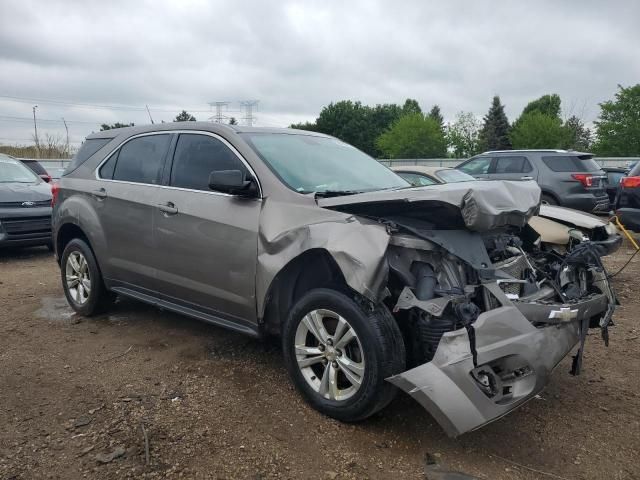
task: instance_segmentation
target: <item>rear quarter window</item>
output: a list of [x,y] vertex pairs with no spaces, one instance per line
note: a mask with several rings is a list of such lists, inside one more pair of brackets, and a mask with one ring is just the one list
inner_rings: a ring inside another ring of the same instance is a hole
[[95,139],[86,139],[78,151],[74,156],[64,173],[65,174],[70,173],[81,165],[100,149],[112,140],[112,138],[97,138]]
[[542,157],[542,160],[545,165],[553,171],[558,172],[600,172],[601,168],[591,155],[572,155],[558,155],[556,156],[546,156]]

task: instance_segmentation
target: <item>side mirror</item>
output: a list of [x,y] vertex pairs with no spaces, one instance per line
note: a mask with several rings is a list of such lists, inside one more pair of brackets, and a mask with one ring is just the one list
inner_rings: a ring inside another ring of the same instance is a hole
[[209,180],[209,188],[212,190],[219,191],[224,193],[235,194],[245,196],[254,196],[256,192],[255,183],[252,179],[247,180],[244,173],[239,170],[217,170],[210,173]]

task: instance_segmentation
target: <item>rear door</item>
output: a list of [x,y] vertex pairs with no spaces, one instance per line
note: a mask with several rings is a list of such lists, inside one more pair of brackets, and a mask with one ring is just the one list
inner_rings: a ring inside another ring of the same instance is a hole
[[204,133],[180,133],[174,150],[171,168],[165,173],[165,183],[159,205],[154,211],[157,248],[163,254],[155,259],[160,293],[176,300],[189,308],[195,307],[219,318],[232,320],[238,324],[256,321],[255,282],[257,256],[258,224],[261,207],[261,198],[249,198],[213,191],[208,186],[209,174],[215,170],[242,170],[246,177],[255,175],[233,147],[220,136]]
[[537,180],[537,172],[525,155],[500,155],[494,157],[494,161],[488,178],[499,180]]
[[159,253],[154,242],[152,225],[154,212],[159,200],[159,191],[165,162],[172,137],[170,133],[140,135],[130,139],[109,156],[99,167],[97,188],[90,193],[103,228],[106,244],[102,261],[107,263],[105,270],[109,272],[111,279],[121,282],[126,286],[153,290],[155,285],[155,260]]

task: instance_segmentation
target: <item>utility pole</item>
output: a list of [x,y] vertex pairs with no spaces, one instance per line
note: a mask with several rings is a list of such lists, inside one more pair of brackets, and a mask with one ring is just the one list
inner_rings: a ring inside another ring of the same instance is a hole
[[244,119],[247,126],[252,127],[254,119],[253,112],[253,108],[258,106],[259,100],[247,100],[245,101],[241,101],[240,104],[241,106],[245,107],[245,115]]
[[148,105],[144,105],[146,106],[146,109],[148,113],[149,119],[150,117],[151,124],[154,124],[154,122],[151,115]]
[[32,109],[33,111],[34,126],[35,138],[36,152],[36,156],[38,159],[40,155],[40,151],[39,142],[37,129],[36,114],[36,109],[39,107],[35,104]]
[[69,133],[67,124],[65,119],[62,116],[62,120],[64,124],[66,132],[66,138],[65,155],[68,156],[69,154]]
[[215,122],[218,123],[223,123],[222,107],[226,107],[231,102],[223,101],[219,101],[215,102],[210,102],[209,105],[216,108],[216,113],[214,117],[213,116]]

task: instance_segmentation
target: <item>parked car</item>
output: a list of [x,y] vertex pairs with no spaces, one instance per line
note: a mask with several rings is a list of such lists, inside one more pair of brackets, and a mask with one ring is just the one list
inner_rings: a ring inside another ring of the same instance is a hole
[[91,316],[107,308],[117,293],[256,337],[269,333],[281,336],[284,361],[294,386],[315,409],[345,422],[365,419],[389,404],[399,387],[420,402],[451,435],[458,435],[499,418],[535,396],[547,382],[553,368],[579,343],[572,370],[578,374],[588,325],[597,325],[606,333],[616,301],[596,251],[598,242],[585,240],[562,251],[546,244],[527,223],[540,204],[540,190],[535,182],[460,182],[415,189],[385,166],[355,148],[329,136],[306,131],[229,126],[205,122],[185,122],[110,130],[90,135],[59,182],[54,202],[54,235],[63,288],[69,304],[78,313]]
[[506,150],[485,152],[462,163],[456,168],[477,178],[487,178],[505,180],[533,179],[538,183],[542,191],[542,203],[562,206],[588,212],[609,212],[609,201],[605,188],[606,174],[593,158],[593,154],[562,150]]
[[47,171],[37,160],[29,159],[21,159],[20,161],[30,169],[44,181],[48,184],[51,180],[51,177]]
[[613,209],[615,204],[615,200],[620,187],[620,183],[621,179],[627,175],[628,171],[627,169],[623,167],[603,166],[602,169],[606,175],[606,191],[609,198],[610,208]]
[[628,175],[622,178],[620,182],[620,186],[617,198],[615,204],[615,212],[621,222],[626,228],[636,232],[640,232],[640,163],[636,163]]
[[20,161],[8,155],[0,154],[0,247],[9,246],[23,246],[46,245],[52,248],[51,219],[52,208],[51,203],[52,198],[51,187]]
[[399,166],[391,167],[391,169],[407,181],[412,185],[418,187],[446,183],[453,183],[469,181],[476,181],[474,177],[462,171],[448,167],[424,166],[414,165],[416,166]]
[[[540,235],[542,240],[550,244],[566,246],[570,243],[574,243],[585,237],[599,242],[601,254],[607,255],[616,251],[622,243],[622,237],[616,226],[609,220],[576,210],[545,204],[541,204],[539,214],[528,221]],[[448,167],[412,166],[398,166],[391,169],[414,186],[424,186],[448,183],[475,181],[473,177],[461,171]]]

